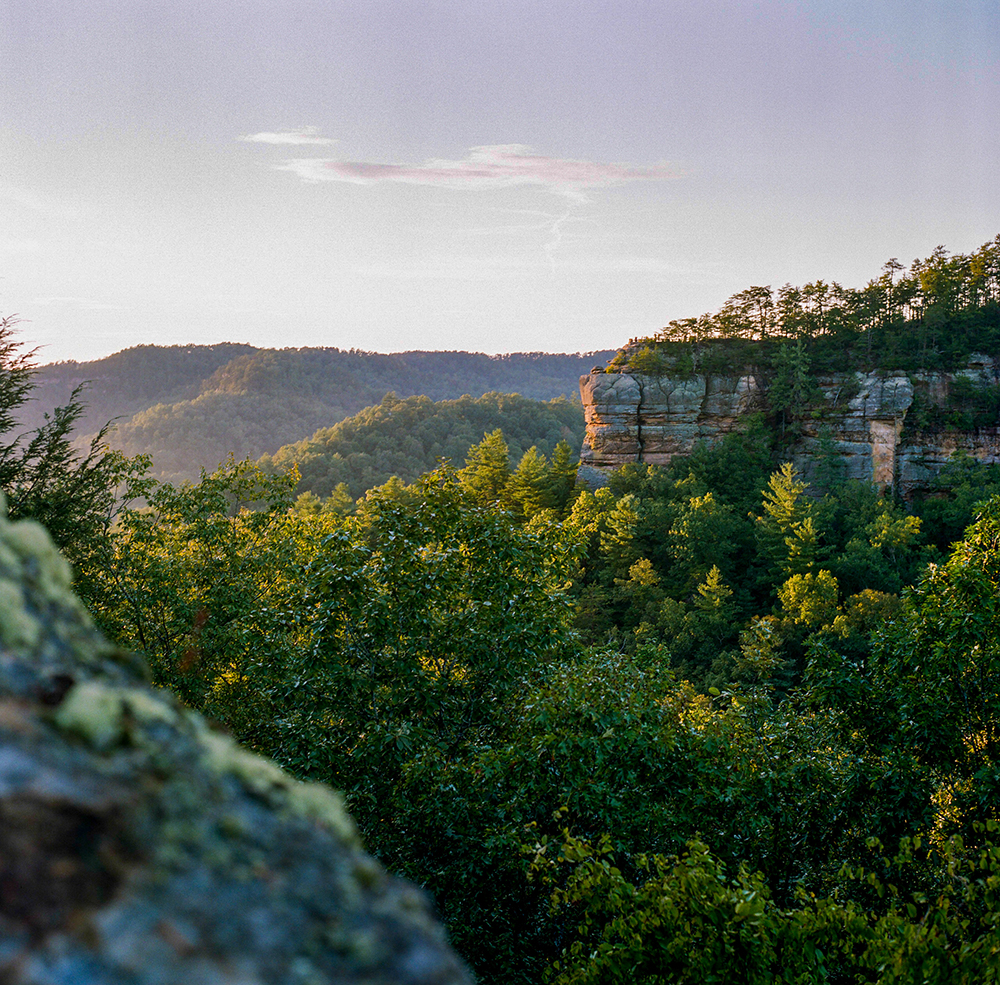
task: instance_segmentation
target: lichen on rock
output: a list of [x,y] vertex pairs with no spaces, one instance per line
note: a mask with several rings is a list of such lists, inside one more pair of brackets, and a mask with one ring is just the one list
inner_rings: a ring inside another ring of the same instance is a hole
[[448,985],[472,980],[450,948],[423,892],[391,876],[365,853],[338,794],[321,785],[300,783],[270,762],[240,747],[166,692],[150,687],[143,663],[106,642],[72,592],[69,568],[41,527],[28,521],[12,523],[0,514],[0,980],[7,985],[271,985],[310,985],[327,982]]

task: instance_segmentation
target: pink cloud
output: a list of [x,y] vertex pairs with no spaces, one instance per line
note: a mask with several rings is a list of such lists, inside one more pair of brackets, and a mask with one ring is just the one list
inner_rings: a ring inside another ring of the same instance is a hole
[[641,180],[661,180],[677,176],[678,172],[666,165],[639,166],[547,157],[531,153],[531,148],[518,144],[473,147],[464,160],[455,161],[432,159],[418,165],[357,162],[313,158],[286,160],[279,168],[298,174],[305,182],[336,181],[368,185],[383,182],[391,182],[452,188],[485,189],[504,188],[521,185],[535,185],[572,198],[583,199],[583,189],[605,187]]

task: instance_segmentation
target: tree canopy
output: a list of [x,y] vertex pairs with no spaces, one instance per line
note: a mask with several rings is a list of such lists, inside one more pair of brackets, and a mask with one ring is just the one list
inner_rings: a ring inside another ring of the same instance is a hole
[[675,320],[650,337],[633,340],[612,362],[612,367],[625,364],[646,372],[723,372],[749,364],[771,369],[775,378],[775,411],[784,411],[801,401],[808,386],[807,365],[815,373],[856,369],[945,370],[961,368],[972,353],[1000,353],[1000,235],[970,254],[951,254],[941,245],[927,258],[914,260],[908,269],[894,257],[884,265],[881,274],[859,289],[819,280],[797,287],[787,283],[776,291],[769,285],[755,285],[735,294],[717,312]]

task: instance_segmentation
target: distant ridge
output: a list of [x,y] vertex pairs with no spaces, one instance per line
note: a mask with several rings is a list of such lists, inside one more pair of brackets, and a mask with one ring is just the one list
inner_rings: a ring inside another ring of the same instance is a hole
[[515,393],[539,401],[564,396],[577,401],[579,377],[611,359],[617,350],[555,354],[536,352],[489,356],[481,353],[419,350],[390,354],[332,348],[265,349],[235,342],[210,345],[169,346],[141,345],[89,362],[66,361],[39,367],[35,400],[23,418],[25,427],[37,427],[45,413],[67,400],[73,387],[89,380],[81,433],[92,433],[108,420],[119,419],[110,443],[129,454],[151,454],[157,476],[173,480],[196,479],[201,468],[211,469],[231,453],[241,458],[273,454],[282,446],[303,439],[381,401],[389,391],[401,398],[424,395],[435,401],[480,396],[488,392]]

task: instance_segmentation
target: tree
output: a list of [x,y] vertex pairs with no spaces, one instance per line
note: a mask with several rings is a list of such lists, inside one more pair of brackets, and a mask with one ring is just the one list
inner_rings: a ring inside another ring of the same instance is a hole
[[553,452],[549,468],[548,479],[549,492],[555,507],[561,511],[566,510],[571,501],[576,484],[576,478],[578,466],[578,460],[568,442],[563,439],[558,442]]
[[469,449],[465,467],[459,471],[458,476],[463,486],[470,491],[481,504],[491,504],[499,501],[511,477],[509,450],[501,429],[497,428],[491,434],[485,434],[481,442]]
[[774,321],[774,302],[772,288],[768,286],[752,286],[732,297],[727,303],[738,315],[739,319],[750,328],[750,336],[759,339],[769,338]]
[[550,480],[550,467],[546,456],[538,451],[537,447],[532,446],[524,454],[506,486],[503,499],[517,515],[529,519],[541,510],[553,508],[556,504]]
[[705,578],[713,568],[718,574],[720,566],[728,571],[734,549],[738,522],[731,507],[719,501],[710,491],[700,496],[694,495],[680,504],[667,538],[667,547],[675,563],[675,569],[672,573],[674,583],[684,590],[690,590]]
[[793,347],[783,343],[774,355],[773,366],[775,375],[767,394],[767,399],[772,411],[779,416],[782,440],[784,439],[786,427],[793,418],[803,413],[807,406],[809,399],[816,393],[818,388],[810,372],[810,361],[802,338],[798,337]]
[[817,573],[797,574],[788,579],[778,590],[779,599],[786,614],[795,623],[814,628],[833,623],[837,613],[838,591],[837,579],[828,571],[821,570]]
[[148,658],[156,682],[169,687],[189,705],[223,720],[244,739],[259,745],[265,714],[260,710],[281,672],[296,626],[286,619],[295,599],[294,569],[316,545],[306,546],[306,532],[319,528],[321,514],[308,510],[290,511],[297,474],[268,475],[249,462],[230,461],[195,484],[181,486],[146,484],[144,507],[125,506],[109,539],[101,567],[93,572],[86,600],[101,626],[123,647],[141,652]]
[[892,257],[883,266],[884,276],[887,281],[887,307],[888,321],[891,323],[894,319],[895,312],[894,281],[894,275],[905,269],[904,265],[899,262],[898,258]]
[[797,337],[803,334],[808,334],[809,328],[803,306],[803,291],[787,283],[778,290],[777,317],[783,335],[790,337]]
[[371,491],[354,517],[344,519],[300,570],[304,591],[299,614],[310,623],[309,638],[299,654],[295,690],[288,690],[288,719],[298,721],[296,741],[304,759],[289,762],[290,767],[345,788],[361,818],[377,818],[404,762],[419,749],[435,749],[450,757],[475,737],[483,738],[502,728],[509,701],[532,672],[562,652],[572,638],[564,589],[572,558],[571,548],[556,541],[555,529],[515,524],[507,514],[476,502],[451,468],[441,467],[410,488],[407,498]]
[[[966,985],[995,981],[1000,970],[995,925],[1000,913],[1000,854],[995,827],[984,829],[986,849],[970,859],[958,838],[943,843],[938,863],[949,876],[934,887],[933,903],[925,890],[912,888],[924,862],[921,838],[906,839],[893,858],[875,853],[882,847],[874,839],[868,867],[846,867],[836,894],[800,894],[794,903],[779,905],[766,879],[743,866],[727,867],[700,838],[691,839],[682,854],[641,854],[624,866],[609,837],[589,841],[566,832],[557,856],[537,858],[536,871],[551,882],[562,876],[553,893],[553,904],[571,925],[569,940],[545,979],[553,985],[605,985],[609,983],[743,982],[747,985],[825,982],[921,983],[936,982]],[[856,898],[866,884],[875,899],[888,901],[876,914]]]
[[103,538],[114,520],[118,504],[118,487],[124,482],[142,477],[148,468],[149,460],[140,456],[130,459],[105,447],[110,423],[101,428],[84,451],[78,451],[73,444],[73,432],[84,412],[82,384],[73,390],[68,403],[45,415],[43,424],[29,434],[17,434],[19,410],[31,398],[35,377],[34,350],[26,351],[16,333],[17,315],[0,318],[0,489],[5,495],[11,519],[31,518],[45,524],[55,542],[73,564],[78,578],[82,569],[98,563]]
[[831,287],[821,280],[805,284],[802,290],[802,298],[806,306],[809,327],[808,334],[815,336],[822,334],[826,331],[826,317],[830,303]]
[[816,527],[814,504],[803,496],[809,485],[799,479],[799,475],[790,462],[786,462],[770,479],[762,502],[764,515],[756,517],[758,549],[782,582],[791,576],[811,571],[819,552],[819,532]]
[[994,497],[982,504],[977,518],[943,565],[930,565],[910,594],[904,618],[893,620],[880,640],[873,657],[880,680],[898,710],[899,741],[918,751],[921,760],[937,771],[941,786],[936,801],[945,830],[958,825],[965,834],[973,821],[998,820],[997,796],[1000,791],[1000,497]]

